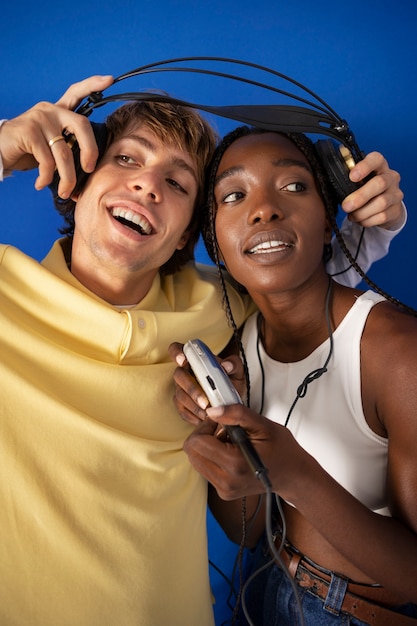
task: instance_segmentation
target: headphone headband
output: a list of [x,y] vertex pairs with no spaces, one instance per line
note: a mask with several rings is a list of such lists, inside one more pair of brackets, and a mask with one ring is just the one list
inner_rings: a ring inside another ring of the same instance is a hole
[[[363,156],[348,125],[326,102],[305,86],[285,75],[269,68],[244,61],[217,57],[185,57],[162,61],[137,68],[115,78],[114,84],[130,78],[156,72],[189,72],[220,77],[245,83],[264,90],[268,90],[307,105],[303,106],[276,104],[239,105],[227,106],[199,104],[165,95],[143,91],[114,94],[104,97],[102,92],[93,92],[75,111],[88,117],[93,110],[112,102],[135,101],[143,100],[165,102],[189,107],[270,131],[312,133],[329,136],[347,146],[356,160]],[[314,101],[305,98],[270,84],[253,80],[246,77],[200,67],[165,67],[173,63],[194,62],[208,61],[216,63],[229,63],[267,73],[300,89]]]

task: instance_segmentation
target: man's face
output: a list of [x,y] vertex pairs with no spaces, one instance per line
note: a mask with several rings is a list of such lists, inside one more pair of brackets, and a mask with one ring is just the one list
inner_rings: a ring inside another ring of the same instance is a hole
[[89,178],[86,186],[76,199],[73,260],[94,272],[94,265],[102,271],[106,266],[110,271],[125,275],[137,274],[138,278],[153,278],[163,264],[172,256],[176,249],[181,249],[187,241],[187,229],[191,219],[198,188],[195,162],[189,153],[173,145],[164,144],[145,124],[127,131],[110,146],[96,170]]

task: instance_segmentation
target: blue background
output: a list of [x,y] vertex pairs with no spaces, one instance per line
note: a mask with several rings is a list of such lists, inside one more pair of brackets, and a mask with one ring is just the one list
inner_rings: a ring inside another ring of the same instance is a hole
[[[415,114],[417,64],[416,23],[417,10],[410,0],[382,3],[378,0],[353,0],[339,4],[325,0],[289,2],[277,0],[213,0],[209,2],[129,0],[124,2],[95,0],[86,3],[73,0],[67,3],[41,2],[26,5],[9,2],[2,7],[0,33],[1,117],[11,118],[41,100],[55,101],[69,84],[93,74],[112,74],[116,76],[146,63],[182,56],[217,56],[237,58],[268,66],[289,75],[315,91],[349,122],[362,149],[367,152],[376,149],[384,154],[392,167],[400,172],[409,216],[405,231],[393,242],[389,256],[375,265],[369,274],[375,282],[395,297],[417,309],[414,275],[416,264],[415,239],[416,226],[415,199],[417,127]],[[1,187],[2,241],[14,244],[40,260],[57,236],[60,220],[53,210],[48,191],[34,192],[34,173],[16,174]],[[158,74],[134,84],[126,81],[120,85],[123,91],[148,88],[160,88],[195,102],[226,104],[258,99],[238,86],[190,76]],[[209,518],[211,557],[226,573],[230,572],[231,553],[213,521]],[[225,617],[217,575],[213,575],[213,584],[218,597],[217,614],[219,625]],[[104,108],[93,113],[92,119],[99,122],[109,111]],[[215,123],[221,133],[229,129],[228,124],[218,118]],[[199,246],[198,259],[205,260],[204,251]]]

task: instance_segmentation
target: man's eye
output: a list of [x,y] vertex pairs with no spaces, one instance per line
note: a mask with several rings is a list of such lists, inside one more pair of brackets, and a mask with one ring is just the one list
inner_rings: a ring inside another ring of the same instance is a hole
[[167,180],[168,184],[176,189],[177,189],[183,193],[187,193],[186,189],[183,188],[176,180],[169,178]]
[[282,190],[292,192],[300,192],[305,191],[306,188],[304,184],[299,182],[294,182],[287,185],[285,185],[282,189]]
[[116,155],[116,160],[124,164],[135,164],[137,163],[135,159],[127,155],[122,154],[120,155]]

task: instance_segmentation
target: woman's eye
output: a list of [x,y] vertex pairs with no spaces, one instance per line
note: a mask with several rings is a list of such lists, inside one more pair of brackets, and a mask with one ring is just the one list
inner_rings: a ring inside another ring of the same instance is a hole
[[283,187],[282,188],[283,191],[296,192],[301,192],[306,190],[306,186],[302,183],[298,182],[294,182],[288,184]]
[[241,192],[235,192],[237,191],[226,194],[222,199],[222,203],[230,203],[235,202],[243,198],[243,193]]

